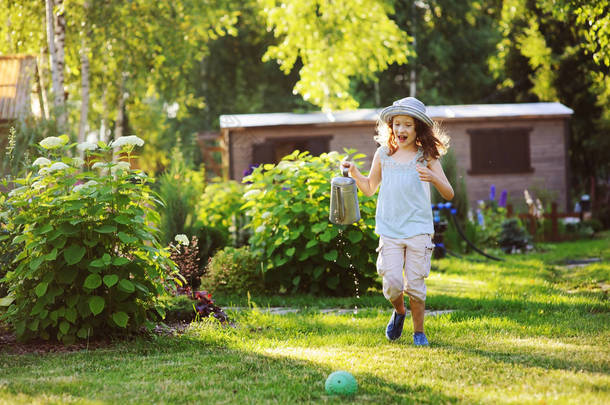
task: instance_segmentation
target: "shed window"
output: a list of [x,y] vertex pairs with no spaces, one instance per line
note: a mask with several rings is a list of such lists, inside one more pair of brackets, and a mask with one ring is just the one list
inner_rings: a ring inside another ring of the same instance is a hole
[[315,137],[307,137],[268,139],[262,143],[253,145],[252,164],[279,163],[283,157],[291,153],[295,150],[304,151],[309,151],[311,155],[318,156],[323,153],[329,152],[329,146],[330,136],[319,136]]
[[534,172],[531,166],[529,136],[532,128],[486,128],[484,129],[471,129],[466,131],[470,136],[471,168],[468,174],[494,174],[517,173]]

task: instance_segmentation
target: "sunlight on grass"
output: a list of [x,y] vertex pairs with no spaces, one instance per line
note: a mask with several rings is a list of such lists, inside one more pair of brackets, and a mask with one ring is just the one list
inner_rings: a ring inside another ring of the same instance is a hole
[[[582,251],[591,243],[606,258],[608,249],[596,240],[569,244],[546,253],[510,257],[504,262],[471,262],[454,259],[437,260],[428,284],[428,308],[453,309],[451,313],[426,317],[426,331],[431,344],[428,348],[413,347],[411,317],[406,318],[402,339],[389,343],[383,334],[392,308],[382,297],[362,295],[357,313],[321,314],[318,309],[326,307],[354,308],[354,297],[309,297],[303,296],[261,297],[261,309],[229,312],[236,327],[226,327],[213,320],[192,323],[183,335],[171,337],[159,336],[120,342],[102,349],[61,354],[31,355],[10,355],[0,352],[0,403],[192,403],[205,401],[215,403],[445,403],[520,404],[559,403],[610,404],[610,307],[606,293],[593,287],[607,279],[610,267],[606,261],[568,270],[557,263]],[[349,401],[325,395],[324,381],[330,373],[340,369],[350,371],[358,381],[359,393]],[[300,312],[282,315],[263,312],[264,307],[282,303],[300,308]]]

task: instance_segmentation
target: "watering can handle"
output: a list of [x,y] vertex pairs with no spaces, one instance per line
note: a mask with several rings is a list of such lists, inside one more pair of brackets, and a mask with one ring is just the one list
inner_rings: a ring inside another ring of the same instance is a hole
[[345,177],[349,177],[349,167],[347,167],[343,166],[342,169],[342,175]]
[[342,193],[340,192],[339,187],[333,187],[336,198],[337,204],[338,218],[337,218],[340,223],[344,220],[345,214],[344,210]]

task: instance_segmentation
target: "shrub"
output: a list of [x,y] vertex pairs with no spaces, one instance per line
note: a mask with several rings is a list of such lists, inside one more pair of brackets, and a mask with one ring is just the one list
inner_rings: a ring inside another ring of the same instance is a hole
[[[362,219],[354,225],[339,226],[329,223],[330,183],[332,177],[339,175],[339,163],[348,156],[334,152],[314,157],[305,152],[296,151],[284,158],[278,165],[266,164],[255,169],[244,181],[248,182],[244,207],[251,219],[249,226],[253,231],[250,240],[251,248],[260,253],[264,261],[265,285],[280,292],[297,291],[311,293],[354,294],[355,277],[362,291],[366,291],[377,279],[375,263],[378,240],[374,233],[375,200],[360,194],[359,200]],[[364,155],[354,156],[353,160],[361,159]]]
[[17,267],[12,263],[21,250],[20,244],[12,244],[11,242],[16,235],[12,235],[6,229],[0,229],[0,299],[4,298],[8,293],[8,288],[6,282],[3,280],[7,273]]
[[240,248],[227,247],[215,254],[209,262],[205,275],[201,280],[201,287],[214,292],[243,294],[247,292],[254,293],[264,291],[263,277],[259,257],[247,247],[245,246]]
[[529,241],[528,235],[524,228],[521,225],[519,219],[512,218],[502,222],[502,229],[498,239],[499,246],[505,253],[524,252]]
[[176,246],[170,243],[170,256],[176,265],[181,276],[185,279],[186,285],[182,286],[181,290],[188,286],[192,292],[200,286],[200,278],[203,273],[204,269],[200,264],[200,261],[198,247],[198,239],[193,236],[189,242],[185,235],[180,235],[186,239],[186,243],[180,243]]
[[221,231],[225,235],[225,239],[229,240],[232,246],[237,247],[247,244],[249,234],[246,227],[248,219],[241,208],[245,201],[243,200],[244,186],[232,180],[226,181],[216,180],[207,185],[199,202],[197,211],[200,220],[203,225],[213,227]]
[[68,136],[46,138],[39,144],[46,149],[46,158],[40,157],[33,163],[41,168],[15,181],[18,186],[0,201],[8,232],[16,235],[11,244],[22,246],[13,270],[6,275],[11,303],[2,317],[13,326],[20,341],[36,337],[71,343],[77,339],[107,333],[108,329],[121,331],[152,325],[157,296],[165,291],[165,283],[174,277],[175,266],[159,243],[157,231],[152,225],[159,222],[155,201],[146,176],[140,171],[130,169],[129,163],[134,144],[140,145],[144,142],[134,136],[119,138],[112,143],[129,161],[111,163],[111,147],[102,142],[96,145],[87,142],[78,146],[86,151],[85,160],[70,157],[72,145],[67,145]]
[[196,227],[194,232],[198,240],[198,251],[199,263],[202,273],[203,274],[210,258],[220,249],[224,248],[227,244],[226,235],[218,229],[210,226],[202,226]]
[[196,209],[197,201],[204,188],[204,174],[200,171],[190,170],[187,166],[183,156],[178,147],[175,147],[172,152],[172,158],[171,163],[168,169],[159,179],[159,195],[164,203],[160,211],[161,217],[161,222],[160,227],[162,234],[162,243],[166,245],[172,241],[175,235],[180,234],[184,234],[193,235],[192,229],[197,219]]

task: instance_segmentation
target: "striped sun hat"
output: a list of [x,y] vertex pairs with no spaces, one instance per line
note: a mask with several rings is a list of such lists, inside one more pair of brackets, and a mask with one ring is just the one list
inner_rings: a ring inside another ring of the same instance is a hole
[[408,97],[395,101],[392,105],[385,108],[380,112],[380,119],[384,122],[388,123],[395,115],[407,115],[418,119],[428,125],[433,127],[433,121],[426,113],[426,107],[421,101],[413,97]]

